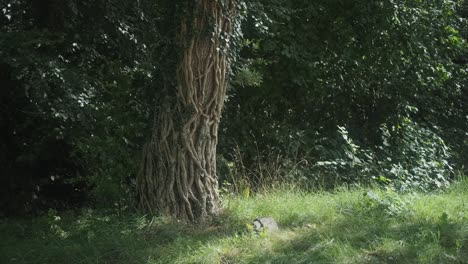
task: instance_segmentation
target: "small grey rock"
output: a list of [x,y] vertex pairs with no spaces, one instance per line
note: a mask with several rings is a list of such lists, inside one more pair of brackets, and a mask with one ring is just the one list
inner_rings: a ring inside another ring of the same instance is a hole
[[262,217],[260,218],[256,218],[253,222],[253,230],[256,232],[260,232],[266,229],[269,231],[275,231],[279,230],[279,228],[275,220],[271,217]]

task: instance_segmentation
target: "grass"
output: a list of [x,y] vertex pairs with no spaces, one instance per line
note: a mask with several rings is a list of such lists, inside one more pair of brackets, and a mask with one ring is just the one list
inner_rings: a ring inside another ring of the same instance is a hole
[[[242,196],[228,196],[223,199],[225,210],[223,215],[209,224],[193,226],[181,224],[167,219],[132,215],[123,216],[105,215],[93,211],[71,212],[58,215],[52,212],[44,216],[26,220],[8,219],[0,221],[0,263],[145,263],[149,264],[164,263],[468,263],[468,181],[462,181],[444,192],[425,194],[420,193],[400,194],[389,191],[363,188],[341,189],[334,192],[309,193],[294,189],[270,191],[250,197]],[[280,226],[280,232],[255,234],[249,228],[249,223],[258,216],[272,216]]]

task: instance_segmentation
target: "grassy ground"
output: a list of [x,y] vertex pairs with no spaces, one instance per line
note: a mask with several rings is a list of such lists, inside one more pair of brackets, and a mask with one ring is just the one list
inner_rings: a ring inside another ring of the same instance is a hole
[[[224,197],[225,211],[223,216],[208,225],[189,226],[163,219],[153,219],[141,216],[104,216],[92,211],[84,211],[79,214],[73,213],[58,215],[51,211],[48,215],[30,220],[0,220],[0,263],[203,263],[468,263],[468,181],[464,181],[441,193],[421,194],[416,193],[400,195],[393,192],[373,189],[356,188],[351,190],[344,189],[331,193],[307,193],[296,190],[272,191],[250,197]],[[280,226],[280,232],[255,234],[250,230],[249,223],[258,216],[273,216]]]

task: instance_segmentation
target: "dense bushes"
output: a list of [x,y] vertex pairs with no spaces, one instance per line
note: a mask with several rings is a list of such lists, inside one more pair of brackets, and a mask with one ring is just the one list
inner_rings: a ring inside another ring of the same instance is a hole
[[338,127],[342,140],[333,149],[340,148],[340,153],[327,153],[332,160],[318,161],[312,171],[312,175],[323,175],[323,177],[334,177],[339,182],[375,182],[385,185],[391,185],[401,191],[418,189],[423,191],[427,191],[448,186],[450,180],[453,176],[453,170],[450,164],[450,151],[441,138],[431,130],[422,127],[407,117],[403,117],[400,124],[389,128],[385,125],[381,125],[382,135],[382,144],[371,148],[363,148],[355,144],[344,127]]
[[228,103],[220,151],[228,157],[232,149],[240,149],[242,163],[251,178],[258,178],[265,174],[265,168],[283,168],[282,174],[294,181],[313,180],[319,185],[330,187],[343,182],[391,182],[400,189],[416,188],[429,189],[446,186],[456,170],[466,170],[466,136],[467,126],[466,113],[467,77],[466,64],[460,64],[458,58],[466,56],[466,40],[461,30],[466,29],[466,19],[461,19],[460,7],[453,1],[386,1],[380,2],[358,1],[284,1],[278,0],[256,5],[253,21],[254,26],[245,28],[247,39],[243,52],[248,68],[241,70],[240,84],[234,79],[236,86]]
[[[19,192],[22,198],[5,200],[9,207],[17,208],[9,213],[32,212],[37,201],[44,202],[46,207],[56,207],[56,202],[66,201],[63,196],[53,194],[49,188],[70,190],[69,195],[76,189],[92,196],[94,201],[111,206],[132,198],[127,191],[135,174],[142,142],[149,131],[149,121],[156,90],[153,86],[158,82],[158,78],[151,78],[159,62],[150,60],[158,50],[155,40],[158,36],[154,21],[158,17],[149,13],[161,11],[152,7],[150,2],[116,1],[69,1],[64,3],[51,0],[47,1],[6,1],[1,18],[0,50],[2,107],[1,116],[2,135],[0,165],[0,176],[6,182],[2,186],[4,193]],[[88,195],[80,195],[79,200],[83,201]]]

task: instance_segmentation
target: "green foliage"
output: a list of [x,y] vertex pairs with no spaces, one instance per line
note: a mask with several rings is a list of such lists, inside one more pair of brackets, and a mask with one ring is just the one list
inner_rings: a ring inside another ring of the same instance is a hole
[[419,125],[407,117],[403,117],[389,129],[386,124],[381,126],[382,135],[381,144],[372,148],[365,149],[355,144],[344,127],[338,127],[343,143],[336,144],[337,148],[322,148],[328,151],[322,156],[335,157],[335,159],[317,162],[312,174],[329,175],[336,177],[345,177],[340,180],[350,182],[356,181],[363,182],[369,182],[373,180],[380,184],[392,186],[398,190],[405,191],[417,189],[422,191],[448,187],[449,181],[454,175],[450,163],[450,151],[443,140],[432,131]]
[[[64,143],[71,148],[66,154],[70,163],[79,164],[72,168],[68,167],[69,173],[48,171],[35,178],[41,178],[21,184],[25,190],[29,188],[40,189],[56,183],[50,181],[51,176],[65,180],[64,184],[75,185],[83,181],[93,193],[96,201],[111,206],[115,204],[131,204],[131,179],[135,176],[140,156],[141,145],[150,129],[148,120],[152,114],[156,90],[154,86],[161,80],[152,77],[157,73],[158,63],[151,58],[164,52],[156,41],[159,37],[158,10],[152,1],[100,1],[69,1],[65,3],[49,0],[40,5],[26,1],[9,1],[3,12],[7,19],[1,21],[0,50],[0,65],[9,73],[1,79],[12,83],[9,87],[15,93],[7,94],[20,110],[13,113],[12,119],[19,118],[25,123],[6,123],[6,133],[20,146],[16,149],[9,145],[5,151],[14,153],[5,166],[16,166],[15,158],[27,155],[35,148],[39,148],[39,153],[48,152],[50,138]],[[41,202],[47,192],[35,192]],[[14,179],[18,170],[5,171]],[[40,163],[42,158],[36,155],[31,162]],[[13,189],[16,184],[13,179],[6,188]],[[48,153],[56,160],[62,153]],[[9,119],[7,111],[4,118]],[[14,134],[25,135],[20,138]],[[47,144],[37,144],[43,141]]]
[[363,194],[365,198],[361,202],[361,207],[362,213],[367,214],[374,213],[380,215],[384,215],[388,217],[400,217],[404,218],[406,217],[410,217],[412,213],[408,208],[411,203],[411,199],[405,199],[396,193],[388,189],[382,196],[378,194],[373,191],[369,191]]
[[[238,166],[245,167],[253,181],[265,174],[265,167],[280,167],[283,171],[281,181],[290,176],[302,184],[305,179],[310,179],[324,186],[332,186],[343,182],[370,181],[372,177],[380,181],[392,181],[401,189],[429,189],[447,186],[453,169],[463,170],[466,163],[466,87],[467,73],[463,64],[453,62],[465,53],[467,43],[462,34],[467,22],[457,12],[460,3],[453,1],[347,1],[279,1],[260,1],[252,6],[244,27],[246,40],[241,53],[245,65],[235,77],[242,81],[233,84],[234,88],[227,104],[220,145],[223,156],[230,162],[238,160],[232,153],[238,147],[242,153],[242,162]],[[336,132],[336,126],[345,127],[349,134],[344,138],[343,130]],[[410,113],[413,106],[420,111]]]

